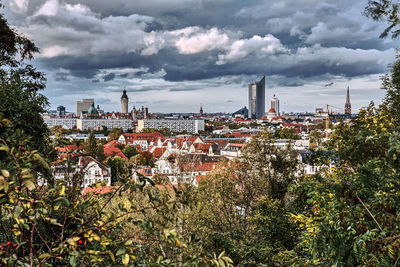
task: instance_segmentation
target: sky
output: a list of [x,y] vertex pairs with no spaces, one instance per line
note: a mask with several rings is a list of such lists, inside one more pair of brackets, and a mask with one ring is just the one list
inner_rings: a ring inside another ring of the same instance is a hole
[[205,112],[233,112],[248,105],[248,84],[266,76],[266,101],[268,110],[270,100],[274,94],[280,99],[281,111],[290,112],[313,111],[328,104],[334,106],[333,110],[343,112],[347,88],[349,85],[353,111],[366,106],[372,101],[379,104],[385,93],[381,88],[381,76],[389,71],[389,65],[394,61],[399,44],[398,40],[377,38],[386,26],[383,22],[375,22],[361,15],[368,0],[148,0],[8,0],[2,12],[13,27],[20,33],[34,41],[40,50],[32,64],[45,73],[47,78],[47,87],[44,92],[50,101],[52,110],[62,104],[70,111],[75,111],[75,102],[84,98],[94,98],[96,105],[107,111],[120,111],[122,90],[126,88],[129,99],[129,108],[147,106],[150,112],[198,112],[201,104]]

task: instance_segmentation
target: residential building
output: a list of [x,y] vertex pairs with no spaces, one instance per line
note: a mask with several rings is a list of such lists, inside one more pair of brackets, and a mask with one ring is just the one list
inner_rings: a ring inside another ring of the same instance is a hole
[[133,121],[130,119],[77,119],[77,128],[80,130],[88,130],[103,127],[107,127],[107,129],[118,128],[122,128],[124,132],[125,131],[126,131],[133,128]]
[[105,183],[106,187],[111,185],[111,168],[105,164],[89,156],[85,156],[87,157],[80,157],[79,160],[79,166],[80,170],[83,174],[83,182],[81,186],[85,188],[91,185],[98,183],[98,182]]
[[[57,165],[51,167],[52,172],[55,179],[62,179],[66,181],[67,185],[71,186],[73,182],[73,178],[79,178],[78,174],[82,175],[81,180],[75,182],[80,182],[80,186],[84,189],[88,187],[97,183],[103,183],[107,186],[111,186],[111,168],[105,164],[89,156],[80,156],[79,160],[77,165],[69,166],[63,162]],[[47,185],[47,181],[41,177],[38,181],[38,184],[41,186]]]
[[72,129],[77,127],[77,119],[75,118],[61,118],[57,117],[55,118],[43,118],[44,121],[46,125],[50,128],[57,125],[62,127],[65,129]]
[[172,132],[181,132],[185,131],[191,133],[196,133],[196,134],[200,131],[204,131],[204,120],[172,120],[174,119],[168,120],[164,119],[160,120],[152,119],[145,119],[143,120],[138,120],[137,130],[139,133],[142,129],[147,128],[151,128],[159,130],[165,128],[169,129]]

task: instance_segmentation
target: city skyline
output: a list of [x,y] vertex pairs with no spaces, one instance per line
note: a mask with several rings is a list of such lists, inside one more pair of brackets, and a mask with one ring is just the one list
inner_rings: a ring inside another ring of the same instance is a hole
[[197,1],[191,0],[162,2],[153,0],[145,3],[120,1],[38,0],[11,0],[6,3],[3,11],[10,24],[37,44],[42,52],[34,63],[37,68],[46,73],[48,81],[44,93],[49,99],[53,110],[61,104],[72,112],[76,101],[85,98],[94,98],[103,110],[120,111],[121,91],[126,88],[129,99],[129,111],[134,107],[147,106],[153,112],[197,112],[202,102],[204,112],[233,112],[248,105],[247,85],[263,76],[267,75],[266,90],[266,104],[275,95],[279,98],[282,111],[312,111],[327,104],[344,108],[346,88],[350,87],[353,112],[368,105],[370,101],[380,102],[384,94],[379,77],[388,71],[388,66],[394,59],[398,41],[378,39],[379,34],[386,25],[374,22],[361,15],[366,1],[324,1],[310,0],[301,2],[290,0],[276,2],[270,1]]

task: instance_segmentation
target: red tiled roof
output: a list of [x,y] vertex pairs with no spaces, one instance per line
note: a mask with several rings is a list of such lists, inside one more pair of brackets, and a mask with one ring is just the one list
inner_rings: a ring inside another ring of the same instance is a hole
[[183,163],[181,167],[183,171],[211,171],[218,162],[207,162],[201,163]]
[[77,150],[82,150],[82,148],[80,145],[79,147],[75,144],[71,145],[66,145],[62,147],[55,147],[55,149],[59,152],[71,152]]
[[121,144],[116,140],[112,140],[114,141],[111,141],[105,144],[104,147],[114,147],[116,145]]
[[242,133],[238,132],[234,132],[230,134],[236,138],[245,137],[251,137],[251,134],[249,133]]
[[115,186],[103,186],[101,187],[87,187],[82,191],[82,195],[85,195],[89,193],[98,194],[103,194],[111,192],[114,187]]
[[164,153],[167,149],[165,148],[156,147],[152,153],[153,157],[158,158],[160,158]]
[[129,133],[121,134],[127,139],[137,139],[148,140],[153,140],[157,138],[165,138],[162,134],[158,132],[153,132],[155,133]]
[[236,147],[243,147],[246,145],[243,143],[230,143],[227,145],[231,146]]
[[194,144],[193,145],[196,151],[201,151],[205,153],[209,153],[208,152],[211,146],[211,144],[196,143]]
[[118,156],[122,158],[127,159],[127,158],[119,148],[115,147],[104,147],[104,153],[106,157],[111,157]]
[[107,144],[103,145],[104,153],[106,157],[111,157],[118,156],[122,158],[127,159],[127,158],[120,149],[121,148],[116,147],[116,145],[121,144],[115,140],[108,142]]
[[198,183],[199,185],[200,180],[202,180],[206,178],[208,176],[206,175],[200,175],[196,176],[197,185]]

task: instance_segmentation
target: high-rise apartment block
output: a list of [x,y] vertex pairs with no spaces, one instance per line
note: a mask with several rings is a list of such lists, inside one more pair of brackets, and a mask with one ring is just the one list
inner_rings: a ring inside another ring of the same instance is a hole
[[248,113],[249,118],[254,119],[258,119],[263,117],[265,113],[265,76],[258,82],[254,82],[256,83],[249,84],[249,115]]
[[82,111],[88,111],[88,110],[94,103],[94,99],[84,99],[81,101],[77,101],[76,104],[76,116],[80,116]]

